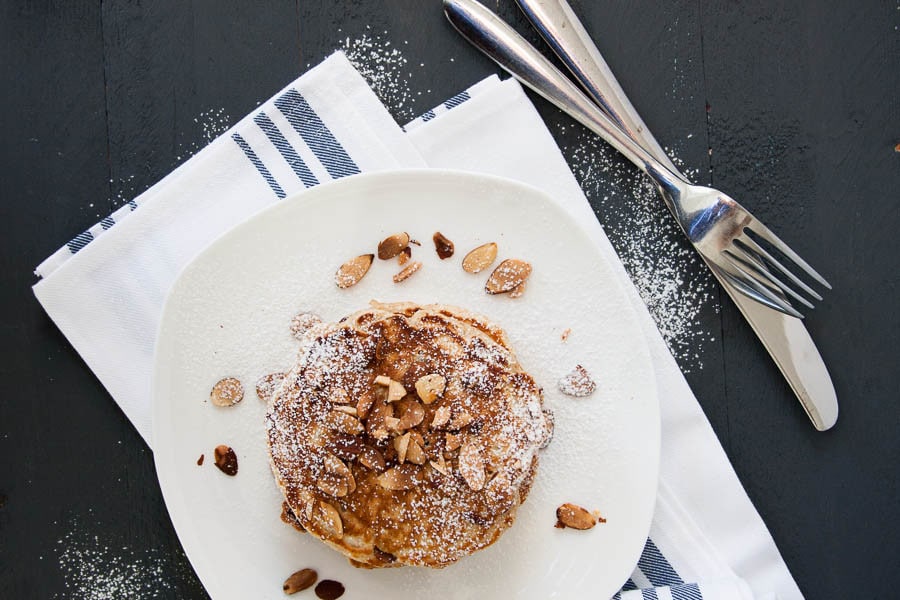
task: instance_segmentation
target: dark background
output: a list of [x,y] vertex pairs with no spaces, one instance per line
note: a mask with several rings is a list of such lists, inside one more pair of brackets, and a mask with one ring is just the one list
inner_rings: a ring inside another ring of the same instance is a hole
[[[202,598],[206,596],[181,551],[161,498],[149,449],[33,298],[33,267],[68,240],[156,181],[209,140],[208,122],[230,125],[347,40],[378,37],[400,48],[409,63],[398,71],[414,94],[404,100],[382,80],[377,87],[401,123],[496,70],[450,29],[436,0],[145,1],[5,1],[0,9],[0,224],[0,328],[0,598],[101,598],[105,589],[116,598]],[[807,598],[896,598],[895,572],[900,560],[898,504],[900,406],[898,289],[900,217],[900,7],[895,0],[835,1],[572,1],[650,128],[695,172],[695,179],[725,189],[780,233],[835,285],[806,323],[832,373],[842,412],[833,431],[816,433],[765,351],[725,295],[714,286],[694,325],[708,334],[691,340],[691,352],[675,353],[730,459]],[[547,104],[535,102],[562,146],[571,149],[586,134]],[[615,232],[623,230],[624,210],[611,210],[601,184],[588,194],[618,249],[628,250]],[[511,0],[490,3],[534,40]],[[707,277],[697,266],[686,266],[688,283]]]

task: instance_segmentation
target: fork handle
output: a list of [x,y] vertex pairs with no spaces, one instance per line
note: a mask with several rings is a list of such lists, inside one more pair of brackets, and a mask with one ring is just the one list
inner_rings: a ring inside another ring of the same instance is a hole
[[672,199],[680,196],[688,184],[680,174],[664,165],[633,139],[605,114],[569,79],[534,47],[494,13],[474,0],[443,0],[444,10],[448,19],[462,36],[520,81],[600,136],[651,177],[667,192],[663,196],[670,209],[677,212]]
[[674,164],[649,130],[623,90],[589,34],[566,0],[516,0],[518,5],[553,50],[604,112],[608,116],[633,139],[638,142],[671,171],[679,174],[679,170]]

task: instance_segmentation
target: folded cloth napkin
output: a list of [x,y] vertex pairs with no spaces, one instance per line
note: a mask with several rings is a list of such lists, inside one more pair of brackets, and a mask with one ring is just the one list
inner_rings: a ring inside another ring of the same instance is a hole
[[547,190],[571,213],[589,226],[596,245],[609,256],[631,296],[650,348],[661,397],[662,452],[658,498],[650,535],[636,570],[616,598],[729,599],[800,599],[801,595],[766,528],[745,493],[710,426],[550,134],[518,82],[490,77],[400,128],[342,53],[335,54],[294,82],[139,197],[70,242],[36,268],[41,279],[33,288],[39,301],[147,441],[151,442],[151,376],[155,338],[165,296],[181,269],[211,241],[262,208],[309,186],[358,173],[397,168],[443,167],[502,175]]

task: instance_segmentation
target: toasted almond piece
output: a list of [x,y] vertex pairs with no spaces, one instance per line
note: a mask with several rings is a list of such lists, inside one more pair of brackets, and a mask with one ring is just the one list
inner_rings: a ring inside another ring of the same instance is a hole
[[594,392],[596,388],[596,384],[591,377],[587,370],[579,364],[569,373],[559,380],[558,387],[561,392],[572,397],[584,397],[588,396]]
[[451,257],[454,253],[454,243],[441,233],[438,231],[433,234],[433,240],[437,254],[441,260]]
[[335,282],[338,287],[343,289],[351,287],[359,282],[365,275],[371,266],[374,256],[371,254],[365,254],[352,258],[340,266],[335,275]]
[[406,264],[410,260],[411,256],[411,247],[407,246],[401,253],[397,255],[397,259],[398,265],[402,266]]
[[398,273],[393,276],[394,283],[399,283],[407,279],[420,269],[422,267],[422,263],[419,261],[412,261],[407,265]]
[[317,488],[323,492],[337,498],[343,497],[347,495],[349,491],[349,484],[348,480],[332,474],[325,474],[318,478],[316,482]]
[[351,403],[351,398],[348,392],[344,388],[336,387],[331,390],[329,397],[330,401],[335,404],[339,404],[343,405]]
[[358,414],[356,407],[341,405],[332,407],[333,410],[347,414],[357,418]]
[[408,471],[402,470],[396,466],[383,472],[376,480],[379,485],[385,489],[397,491],[408,490],[414,488],[414,481]]
[[400,419],[393,417],[388,416],[384,420],[385,427],[389,430],[397,431],[399,429],[399,425]]
[[326,427],[334,431],[340,431],[350,435],[356,435],[363,432],[364,428],[358,419],[346,413],[333,410],[328,413],[325,418]]
[[386,465],[383,457],[379,451],[370,446],[366,446],[359,454],[358,463],[371,470],[380,472],[384,470]]
[[375,377],[374,383],[379,385],[386,386],[390,386],[392,380],[388,377],[384,375],[379,375]]
[[473,491],[479,491],[483,488],[486,481],[486,476],[483,459],[479,447],[471,440],[467,440],[461,447],[458,461],[459,465],[459,470],[467,484]]
[[219,380],[213,387],[210,394],[210,400],[213,405],[220,407],[228,407],[238,403],[243,399],[244,391],[240,380],[229,377]]
[[278,372],[265,375],[258,379],[255,385],[255,390],[258,398],[264,402],[268,402],[279,388],[285,377],[285,373]]
[[458,434],[446,433],[445,436],[445,449],[450,452],[454,451],[460,447],[462,442],[462,435]]
[[556,528],[563,528],[567,527],[580,530],[585,530],[593,528],[597,524],[597,519],[586,509],[574,504],[566,503],[557,508],[556,514],[557,518]]
[[418,426],[424,420],[425,410],[417,401],[412,400],[407,403],[406,409],[400,418],[398,425],[398,429],[405,430]]
[[492,264],[496,258],[497,254],[497,244],[493,242],[489,242],[474,249],[465,256],[462,262],[462,266],[463,270],[469,273],[477,273],[482,271]]
[[411,239],[407,233],[403,232],[390,235],[379,243],[377,252],[379,259],[387,260],[395,257],[408,247]]
[[418,441],[411,439],[408,445],[407,451],[405,459],[411,463],[418,465],[423,465],[427,459],[424,451]]
[[526,288],[526,284],[524,281],[508,292],[508,296],[512,298],[516,298],[521,297],[524,293]]
[[366,419],[374,401],[374,395],[368,390],[362,393],[357,403],[356,410],[357,408],[357,414],[360,419]]
[[332,505],[323,501],[318,501],[317,506],[318,510],[314,513],[318,524],[332,537],[339,539],[343,537],[343,523],[339,511]]
[[398,460],[400,464],[403,464],[406,460],[410,439],[410,434],[407,433],[399,437],[395,438],[393,444],[398,454]]
[[365,447],[363,440],[358,436],[346,434],[341,432],[334,432],[331,439],[331,443],[328,447],[334,455],[343,460],[348,461],[356,460],[360,455]]
[[425,404],[430,404],[443,394],[446,386],[446,380],[443,376],[433,373],[421,377],[417,380],[415,385],[416,391],[419,396]]
[[440,429],[448,423],[450,419],[450,406],[441,406],[435,411],[431,426],[432,429]]
[[314,569],[305,568],[294,573],[286,579],[283,585],[283,590],[286,595],[290,595],[309,588],[313,586],[317,580],[317,573]]
[[232,448],[226,445],[219,445],[214,450],[214,460],[216,467],[220,469],[224,474],[231,476],[236,476],[238,469],[238,462],[236,454]]
[[470,424],[473,420],[472,415],[467,412],[463,411],[456,416],[451,421],[449,425],[449,429],[454,430],[459,430],[464,428]]
[[530,275],[532,271],[532,267],[528,262],[518,259],[506,259],[498,265],[491,274],[485,285],[485,291],[489,294],[497,294],[509,292],[522,284]]
[[324,464],[326,472],[342,478],[352,478],[352,473],[349,467],[339,458],[331,453],[327,452],[324,455]]
[[442,455],[438,457],[437,461],[429,461],[429,463],[435,470],[444,475],[447,475],[448,473],[446,462]]
[[388,391],[387,402],[389,403],[397,401],[401,399],[407,395],[405,387],[399,382],[391,380],[389,386]]

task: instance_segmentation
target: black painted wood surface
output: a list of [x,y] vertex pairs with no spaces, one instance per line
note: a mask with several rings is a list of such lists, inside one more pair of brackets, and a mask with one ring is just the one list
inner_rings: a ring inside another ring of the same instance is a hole
[[[230,125],[307,68],[350,40],[389,39],[409,61],[400,71],[412,95],[386,102],[401,122],[429,108],[496,70],[449,28],[436,1],[155,1],[17,0],[0,7],[0,149],[0,246],[2,351],[0,393],[0,598],[86,597],[83,581],[137,569],[118,598],[202,598],[206,596],[181,551],[157,487],[151,451],[32,297],[33,267],[67,240],[158,180],[208,140],[203,124],[213,117]],[[843,412],[834,431],[815,433],[777,370],[729,300],[715,288],[696,319],[696,327],[713,334],[693,340],[693,352],[679,354],[686,376],[807,598],[896,598],[893,574],[900,563],[900,519],[897,512],[900,412],[898,287],[900,212],[900,9],[896,2],[830,0],[725,2],[699,1],[581,2],[574,5],[649,126],[697,175],[737,197],[824,272],[836,288],[806,322],[833,375]],[[617,249],[628,251],[617,232],[628,208],[613,210],[603,194],[615,185],[601,182],[588,192]],[[546,103],[535,102],[569,158],[585,133]],[[531,39],[537,41],[510,0],[491,3]],[[698,266],[685,266],[689,283],[709,278]]]

